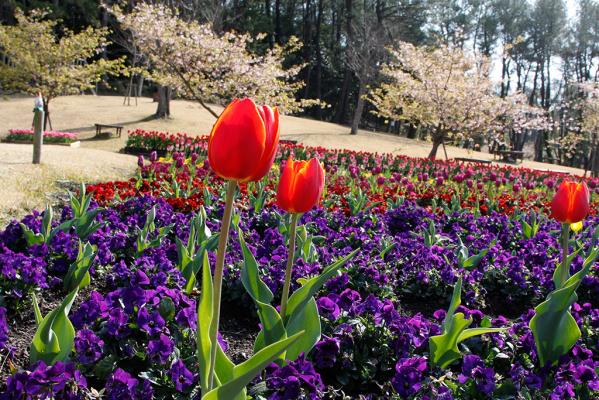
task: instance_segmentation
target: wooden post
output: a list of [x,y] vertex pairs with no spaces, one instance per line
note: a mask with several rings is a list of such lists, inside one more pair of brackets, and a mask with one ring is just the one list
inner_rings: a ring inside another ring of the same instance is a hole
[[36,105],[33,111],[34,113],[34,120],[33,155],[33,164],[39,164],[41,160],[41,149],[43,142],[43,130],[44,114],[43,107],[44,106],[40,107],[36,98]]

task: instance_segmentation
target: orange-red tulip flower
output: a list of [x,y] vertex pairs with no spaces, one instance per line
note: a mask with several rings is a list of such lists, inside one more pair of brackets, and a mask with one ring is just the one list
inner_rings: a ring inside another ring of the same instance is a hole
[[313,158],[308,161],[294,161],[289,158],[282,172],[277,193],[277,202],[280,207],[290,213],[303,213],[308,211],[319,202],[324,187],[325,177],[323,167],[317,159]]
[[578,222],[584,219],[590,211],[590,195],[588,187],[584,182],[579,183],[568,181],[564,181],[560,184],[551,204],[551,216],[562,223],[570,224]]
[[261,179],[266,174],[273,164],[279,140],[279,116],[277,108],[271,108],[267,106],[258,106],[250,99],[234,99],[225,109],[219,117],[212,129],[209,139],[208,148],[208,156],[210,165],[214,172],[222,178],[241,182],[256,181]]

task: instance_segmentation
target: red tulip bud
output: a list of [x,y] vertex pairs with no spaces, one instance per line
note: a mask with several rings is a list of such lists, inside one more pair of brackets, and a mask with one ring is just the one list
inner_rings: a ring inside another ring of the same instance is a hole
[[551,216],[560,222],[570,224],[583,220],[589,212],[590,208],[590,195],[589,190],[584,182],[580,183],[564,181],[560,184],[551,204]]
[[303,213],[308,211],[313,207],[318,204],[324,187],[325,177],[323,167],[317,159],[313,158],[308,161],[294,161],[289,158],[282,172],[277,193],[277,202],[280,207],[290,213]]
[[210,165],[214,172],[222,178],[242,182],[255,181],[259,180],[268,172],[274,160],[279,140],[279,117],[277,109],[266,106],[259,107],[250,99],[236,99],[227,106],[214,125],[209,138],[208,149],[208,156]]

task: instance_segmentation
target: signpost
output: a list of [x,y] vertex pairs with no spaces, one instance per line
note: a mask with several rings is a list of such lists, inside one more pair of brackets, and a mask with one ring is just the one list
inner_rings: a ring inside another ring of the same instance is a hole
[[44,116],[43,103],[43,99],[39,93],[35,100],[35,105],[33,111],[34,115],[33,124],[34,133],[33,142],[33,164],[39,164],[41,159],[41,149],[43,142],[43,124]]

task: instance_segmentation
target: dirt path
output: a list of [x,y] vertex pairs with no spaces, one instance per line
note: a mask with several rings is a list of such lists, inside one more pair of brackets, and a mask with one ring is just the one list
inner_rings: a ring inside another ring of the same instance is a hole
[[[68,96],[55,99],[51,105],[53,127],[57,130],[77,132],[83,140],[82,147],[116,151],[123,147],[126,141],[126,133],[123,137],[101,140],[93,140],[94,130],[94,123],[121,124],[127,129],[141,128],[149,130],[184,132],[192,134],[208,134],[214,122],[214,118],[197,103],[183,100],[174,100],[171,104],[172,118],[167,120],[156,120],[147,118],[155,112],[156,105],[150,98],[139,98],[137,106],[122,106],[123,98],[114,96]],[[281,120],[281,134],[283,138],[296,140],[307,145],[377,152],[390,152],[418,157],[426,157],[431,147],[430,143],[384,134],[370,132],[361,130],[358,136],[348,135],[349,127],[303,118],[284,116]],[[30,127],[31,123],[33,98],[28,97],[0,99],[0,137],[10,128]],[[451,146],[446,146],[449,158],[462,157],[491,160],[493,155],[477,152],[470,152],[464,149]],[[583,170],[529,161],[525,161],[521,166],[545,170],[546,169],[582,174]],[[220,112],[222,107],[212,106],[216,112]],[[438,156],[444,156],[441,149]]]
[[136,158],[132,156],[88,148],[71,148],[62,146],[50,145],[43,146],[42,157],[42,164],[38,165],[31,164],[32,152],[32,146],[28,145],[0,143],[0,230],[10,219],[20,217],[34,209],[42,209],[50,199],[49,195],[59,190],[57,182],[63,181],[92,182],[119,179],[132,175],[136,167]]

